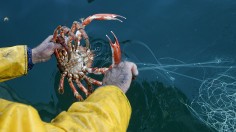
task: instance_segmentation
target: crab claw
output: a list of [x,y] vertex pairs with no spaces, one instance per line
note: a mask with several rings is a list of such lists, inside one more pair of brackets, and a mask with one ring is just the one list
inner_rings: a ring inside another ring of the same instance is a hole
[[94,15],[87,17],[84,21],[83,19],[82,25],[85,26],[89,24],[92,20],[117,20],[121,22],[124,22],[117,17],[119,17],[125,19],[126,19],[126,18],[120,15],[112,14],[94,14]]
[[111,30],[112,35],[113,34],[115,40],[114,44],[112,41],[108,36],[107,34],[106,36],[108,39],[111,47],[112,53],[112,68],[114,65],[118,65],[121,61],[121,52],[119,43],[117,38],[113,32]]

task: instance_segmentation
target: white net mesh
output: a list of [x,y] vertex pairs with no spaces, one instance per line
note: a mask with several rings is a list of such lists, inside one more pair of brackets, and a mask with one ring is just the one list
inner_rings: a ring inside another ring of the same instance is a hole
[[224,73],[215,78],[211,78],[204,81],[201,85],[199,89],[199,96],[195,99],[192,101],[190,105],[187,105],[188,107],[194,115],[206,124],[216,129],[217,131],[222,132],[236,132],[236,78],[225,73]]

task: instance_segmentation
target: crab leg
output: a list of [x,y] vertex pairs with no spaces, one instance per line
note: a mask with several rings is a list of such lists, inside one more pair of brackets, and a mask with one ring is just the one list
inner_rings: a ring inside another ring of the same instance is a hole
[[70,86],[73,92],[75,97],[79,100],[82,101],[83,99],[83,97],[79,94],[74,85],[72,81],[72,80],[71,76],[68,80]]
[[120,15],[112,14],[94,14],[94,15],[87,17],[84,21],[83,19],[82,25],[85,26],[89,24],[92,20],[117,20],[121,22],[124,22],[117,17],[119,17],[125,19],[126,19],[126,18]]
[[85,79],[92,84],[94,84],[98,86],[101,86],[102,84],[102,82],[96,80],[85,75],[83,76],[84,78]]
[[89,72],[87,73],[99,74],[103,74],[110,68],[99,68],[95,67],[93,68],[86,68],[85,71]]
[[58,31],[60,30],[61,26],[60,25],[54,30],[53,37],[53,42],[56,42],[57,40]]
[[113,65],[118,65],[121,61],[121,55],[120,46],[117,38],[113,32],[111,30],[112,35],[113,34],[115,40],[114,44],[108,36],[107,34],[106,36],[108,39],[111,47],[112,53],[112,63],[111,67],[115,66]]
[[[71,32],[71,31],[68,27],[64,26],[60,28],[61,32],[61,34],[60,32],[61,36],[57,38],[64,38],[63,39],[63,43],[62,44],[60,40],[59,43],[63,45],[63,46],[66,50],[68,55],[68,62],[71,58],[71,52],[72,52],[74,47],[73,47],[71,43],[73,40],[76,41],[77,41],[77,38],[73,32]],[[61,37],[64,36],[66,34],[70,37],[63,37],[65,38]]]
[[75,81],[78,86],[81,90],[82,91],[84,92],[87,97],[89,93],[88,92],[88,91],[78,79],[75,80]]
[[77,35],[81,34],[84,39],[86,44],[86,48],[89,49],[90,49],[90,47],[89,38],[87,34],[84,30],[84,26],[80,23],[76,21],[74,21],[73,24],[72,28],[73,26],[73,30],[71,31],[75,31],[75,29],[78,29],[76,33]]
[[91,83],[87,80],[85,78],[85,82],[87,83],[88,90],[89,92],[89,96],[92,92],[93,93],[94,90]]
[[66,39],[69,39],[65,41],[66,40],[64,40],[68,47],[69,49],[70,50],[66,52],[71,52],[72,50],[72,48],[71,41],[76,39],[76,35],[75,37],[74,33],[72,33],[68,27],[64,26],[61,28],[61,32],[63,32],[60,34],[64,34],[62,35],[67,34],[68,34],[69,37]]
[[[58,35],[57,37],[58,33],[58,32],[61,28],[61,26],[58,26],[54,31],[53,35],[53,39],[51,40],[54,42],[58,42]],[[54,50],[54,51],[56,58],[59,63],[57,64],[60,64],[60,60],[61,62],[60,57],[60,56],[57,49]],[[62,46],[65,47],[67,46]]]
[[[60,25],[54,30],[53,37],[52,42],[53,40],[53,42],[61,44],[66,50],[67,52],[69,50],[68,46],[67,46],[63,37],[62,36],[58,36],[58,31],[63,29],[62,28]],[[65,33],[61,33],[59,34],[63,34]]]
[[60,56],[57,49],[55,49],[54,52],[58,63],[62,62],[61,61]]
[[64,93],[64,79],[67,73],[65,72],[61,74],[60,82],[58,90],[59,93],[62,94]]

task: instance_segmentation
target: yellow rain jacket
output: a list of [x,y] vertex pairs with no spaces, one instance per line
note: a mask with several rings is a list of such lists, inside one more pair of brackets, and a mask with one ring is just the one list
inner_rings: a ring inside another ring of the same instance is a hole
[[[128,126],[131,114],[131,107],[128,100],[125,95],[118,87],[110,85],[111,86],[104,86],[99,88],[84,101],[82,102],[76,102],[72,104],[68,110],[62,112],[49,123],[43,122],[40,118],[37,111],[31,106],[0,99],[0,132],[35,132],[33,131],[42,132],[46,131],[53,132],[66,132],[64,131],[72,132],[76,131],[81,132],[91,132],[95,131],[104,132],[125,132]],[[14,78],[22,75],[27,74],[27,53],[26,46],[13,46],[15,47],[0,48],[0,82]]]

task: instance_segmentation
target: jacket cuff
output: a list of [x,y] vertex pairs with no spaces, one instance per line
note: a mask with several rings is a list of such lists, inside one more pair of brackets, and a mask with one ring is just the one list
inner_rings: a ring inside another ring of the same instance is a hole
[[27,54],[28,66],[27,64],[28,68],[27,67],[28,71],[32,69],[34,65],[32,61],[32,49],[28,47],[27,48]]

